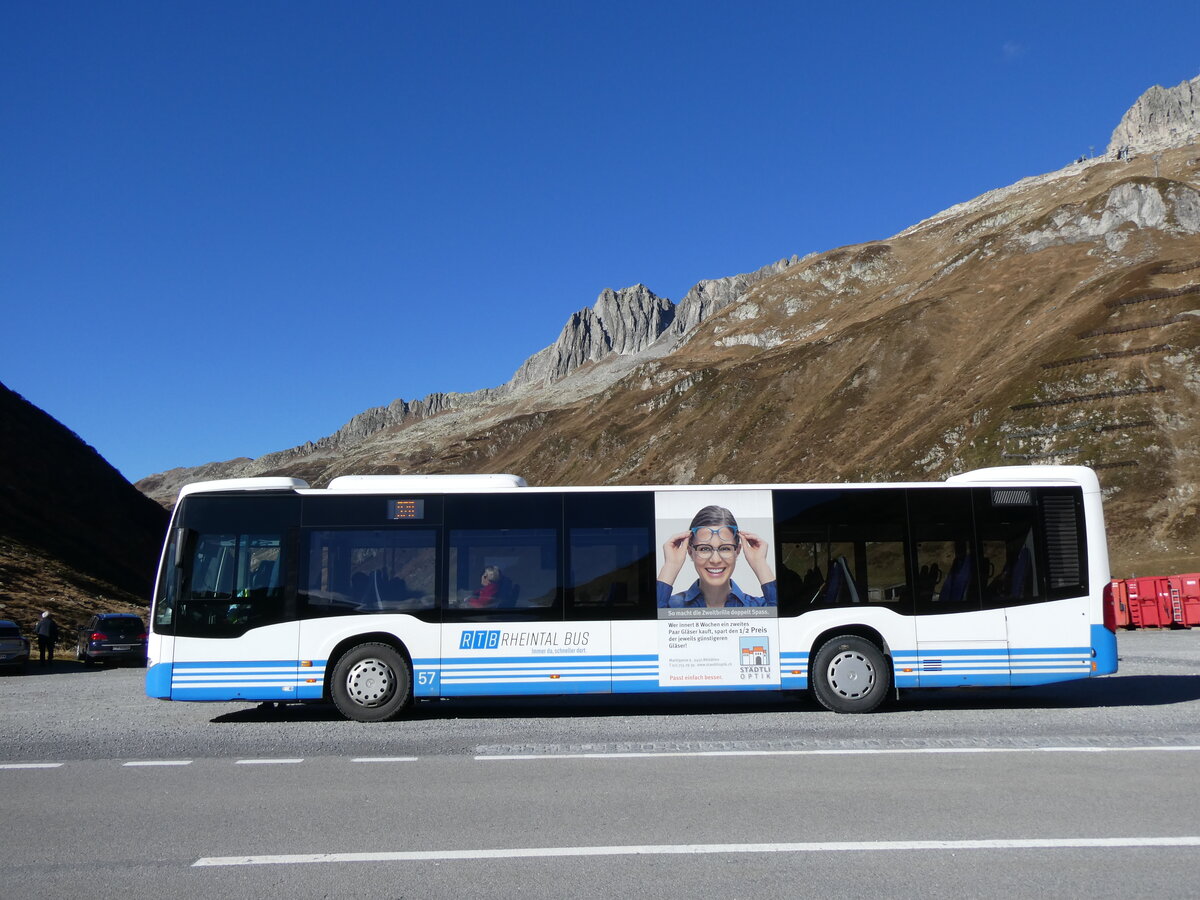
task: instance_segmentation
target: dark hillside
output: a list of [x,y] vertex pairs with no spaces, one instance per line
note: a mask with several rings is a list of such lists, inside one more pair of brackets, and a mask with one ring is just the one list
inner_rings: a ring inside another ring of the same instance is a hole
[[102,609],[122,610],[148,604],[158,552],[167,522],[167,513],[128,483],[110,464],[66,427],[0,383],[0,577],[0,617],[13,618],[27,628],[38,610],[49,607],[64,627],[73,624],[88,613]]

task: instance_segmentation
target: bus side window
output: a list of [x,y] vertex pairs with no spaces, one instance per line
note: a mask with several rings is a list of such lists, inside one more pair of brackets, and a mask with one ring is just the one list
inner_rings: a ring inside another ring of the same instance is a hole
[[307,617],[421,611],[435,607],[436,554],[437,532],[433,529],[389,528],[385,529],[345,529],[313,530],[307,534],[307,567],[301,582],[302,614]]
[[601,619],[652,616],[656,610],[653,592],[647,589],[646,583],[653,556],[650,530],[646,528],[574,528],[569,530],[568,617],[575,619]]
[[981,559],[975,545],[975,532],[972,508],[972,491],[968,488],[936,488],[932,489],[909,489],[908,496],[911,536],[914,554],[913,564],[915,596],[918,613],[945,613],[980,609],[980,593]]
[[449,533],[449,594],[451,608],[487,610],[527,610],[548,608],[557,605],[559,593],[557,574],[557,535],[555,529],[452,529]]
[[188,529],[180,527],[172,530],[163,560],[157,586],[158,593],[155,601],[153,627],[155,631],[165,634],[174,634],[174,618],[185,567],[187,563],[190,541],[196,536]]
[[600,492],[564,494],[564,513],[567,534],[566,619],[587,620],[655,618],[657,614],[653,567],[655,562],[653,494],[649,492],[617,494]]
[[287,618],[281,581],[282,536],[277,534],[199,534],[187,569],[191,575],[183,583],[174,633],[181,636],[227,638],[239,636],[250,628],[282,621]]
[[448,495],[445,500],[447,592],[442,610],[445,621],[551,621],[563,619],[561,554],[562,496],[557,494],[521,494],[515,492],[478,495]]
[[980,489],[975,491],[975,512],[981,556],[984,608],[999,608],[1039,601],[1045,598],[1035,538],[1037,514],[1032,491]]
[[906,515],[903,492],[881,490],[799,489],[775,490],[776,529],[779,539],[780,615],[795,615],[814,608],[880,604],[906,615],[912,612],[905,547]]

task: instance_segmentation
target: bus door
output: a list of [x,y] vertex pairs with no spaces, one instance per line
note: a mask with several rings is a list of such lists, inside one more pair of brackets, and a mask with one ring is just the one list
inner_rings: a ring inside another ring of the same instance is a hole
[[1011,683],[1007,627],[1005,610],[982,602],[992,562],[987,552],[988,544],[977,542],[972,503],[972,488],[937,488],[908,490],[919,682],[921,686],[999,685]]
[[180,700],[297,700],[297,650],[299,625],[285,594],[285,561],[284,534],[278,531],[189,531],[186,536],[185,558],[172,629],[170,698]]
[[147,689],[151,696],[188,700],[296,700],[297,640],[292,554],[288,544],[299,520],[300,496],[289,490],[263,492],[196,493],[181,499],[159,581]]

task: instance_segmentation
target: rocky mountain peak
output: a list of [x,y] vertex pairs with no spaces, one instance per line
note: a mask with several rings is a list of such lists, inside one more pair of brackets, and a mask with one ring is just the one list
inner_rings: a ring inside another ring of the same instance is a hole
[[1157,85],[1146,90],[1125,114],[1112,135],[1108,150],[1111,155],[1120,155],[1122,151],[1145,152],[1181,146],[1200,137],[1200,76],[1167,89]]
[[643,284],[617,290],[607,289],[603,290],[593,306],[574,313],[564,326],[556,342],[528,359],[514,375],[511,386],[534,383],[548,383],[558,380],[588,362],[595,362],[609,355],[636,353],[653,343],[675,319],[675,306],[669,299],[658,297]]

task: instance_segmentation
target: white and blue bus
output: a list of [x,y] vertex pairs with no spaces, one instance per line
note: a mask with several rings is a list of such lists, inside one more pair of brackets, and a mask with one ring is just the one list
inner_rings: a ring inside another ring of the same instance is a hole
[[1081,467],[1035,466],[986,469],[951,477],[945,483],[627,487],[530,487],[515,476],[345,476],[318,490],[295,478],[247,478],[191,484],[181,490],[167,537],[154,596],[146,689],[151,698],[199,701],[331,702],[351,720],[394,719],[416,700],[448,697],[737,690],[811,690],[821,705],[838,712],[869,712],[902,688],[1039,684],[1115,673],[1117,656],[1100,488],[1092,470]]

